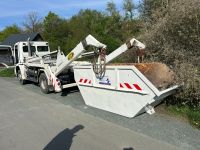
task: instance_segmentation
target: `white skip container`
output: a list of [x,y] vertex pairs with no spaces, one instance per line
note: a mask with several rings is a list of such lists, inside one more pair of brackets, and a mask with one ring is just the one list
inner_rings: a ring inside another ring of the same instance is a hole
[[87,105],[114,113],[124,116],[129,117],[134,117],[146,111],[147,113],[151,114],[155,113],[153,107],[157,105],[166,97],[176,92],[176,90],[180,87],[176,85],[160,91],[153,83],[149,80],[133,65],[116,65],[106,66],[106,71],[104,77],[100,79],[96,77],[93,71],[92,65],[78,66],[74,66],[74,71],[76,83],[77,83],[84,100]]

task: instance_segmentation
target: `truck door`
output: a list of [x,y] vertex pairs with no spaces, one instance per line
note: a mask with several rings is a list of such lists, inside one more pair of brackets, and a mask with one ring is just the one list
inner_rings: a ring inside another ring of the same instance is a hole
[[16,65],[19,61],[18,47],[18,45],[15,45],[14,50],[14,61]]

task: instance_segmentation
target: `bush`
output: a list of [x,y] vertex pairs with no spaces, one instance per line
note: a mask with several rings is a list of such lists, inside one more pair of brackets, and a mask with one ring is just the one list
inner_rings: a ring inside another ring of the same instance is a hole
[[186,0],[176,0],[169,5],[164,12],[164,16],[160,15],[163,12],[154,11],[153,18],[154,18],[154,22],[148,26],[141,37],[146,43],[147,47],[147,57],[148,61],[161,61],[172,67],[177,75],[177,83],[179,84],[184,83],[183,90],[180,94],[176,95],[175,100],[176,103],[184,105],[189,105],[195,107],[200,107],[200,93],[199,89],[200,85],[200,0],[194,0],[190,1]]

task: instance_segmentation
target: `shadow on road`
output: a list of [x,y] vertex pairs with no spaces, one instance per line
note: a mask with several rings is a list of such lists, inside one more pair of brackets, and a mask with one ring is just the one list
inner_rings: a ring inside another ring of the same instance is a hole
[[79,91],[78,87],[70,87],[72,88],[63,89],[61,95],[62,96],[66,96],[71,93],[78,92],[79,92]]
[[61,132],[48,143],[43,150],[69,150],[73,141],[73,139],[76,135],[76,134],[78,131],[83,129],[85,127],[81,125],[76,125],[78,126],[73,127],[75,128],[69,129],[68,128],[64,130]]
[[127,148],[122,149],[124,150],[135,150],[131,147]]

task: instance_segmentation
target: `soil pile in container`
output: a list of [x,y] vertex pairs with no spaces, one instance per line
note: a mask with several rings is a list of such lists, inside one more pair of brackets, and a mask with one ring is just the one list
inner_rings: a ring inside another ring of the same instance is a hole
[[152,62],[154,63],[130,63],[132,64],[128,63],[116,64],[110,64],[113,65],[129,65],[127,66],[133,65],[149,80],[152,84],[160,90],[162,90],[166,89],[171,86],[175,83],[175,74],[169,67],[162,63]]

